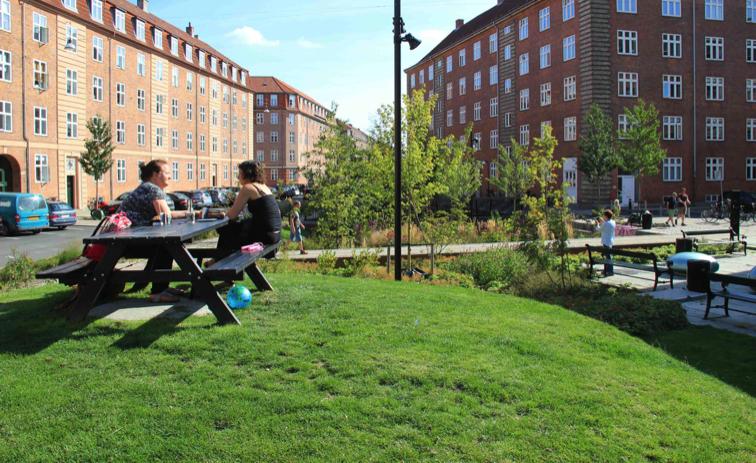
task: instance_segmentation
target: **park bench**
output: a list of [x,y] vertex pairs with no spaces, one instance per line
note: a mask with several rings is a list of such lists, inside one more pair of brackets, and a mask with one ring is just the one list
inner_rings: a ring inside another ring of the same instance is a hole
[[76,259],[66,263],[37,273],[36,279],[57,279],[63,284],[71,286],[79,283],[94,266],[94,261],[86,257],[82,256]]
[[[668,274],[669,278],[670,287],[673,288],[673,279],[671,270],[667,267],[661,269],[657,256],[653,253],[649,253],[630,251],[614,248],[609,252],[602,246],[593,246],[586,244],[589,259],[590,277],[594,276],[594,265],[606,264],[610,264],[616,267],[621,267],[652,272],[654,275],[654,291],[658,287],[659,275]],[[645,261],[647,263],[637,263],[604,258],[608,253],[614,256],[623,256]],[[603,257],[595,258],[593,253],[597,253]]]
[[[707,272],[707,280],[706,285],[707,299],[706,310],[703,318],[707,320],[711,307],[712,300],[716,297],[720,297],[724,298],[724,304],[721,306],[713,306],[724,308],[725,316],[729,316],[729,310],[746,314],[756,315],[756,313],[743,311],[729,308],[729,300],[733,299],[750,303],[756,304],[756,295],[751,295],[741,292],[733,292],[727,287],[730,285],[740,285],[752,289],[756,288],[756,279],[731,275],[720,274]],[[711,288],[711,282],[719,282],[721,285],[721,289],[715,290]]]
[[[237,251],[205,268],[204,273],[212,280],[243,280],[245,272],[248,275],[258,289],[262,291],[274,289],[270,284],[259,269],[256,263],[258,259],[266,257],[275,253],[281,243],[278,243],[265,246],[261,251],[254,253],[250,253]],[[202,259],[212,257],[216,249],[196,248],[194,249],[189,249],[190,254],[197,260],[200,266]]]
[[[731,227],[727,229],[705,230],[682,230],[683,238],[689,238],[693,240],[693,245],[696,250],[698,250],[700,244],[707,245],[725,244],[731,246],[733,250],[742,244],[744,255],[747,255],[747,242],[745,236],[739,237]],[[699,239],[694,237],[698,236],[706,236],[709,235],[729,235],[729,239]]]

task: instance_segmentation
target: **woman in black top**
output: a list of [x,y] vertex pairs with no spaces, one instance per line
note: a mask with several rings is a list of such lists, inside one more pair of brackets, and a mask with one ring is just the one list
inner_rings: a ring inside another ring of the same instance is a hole
[[219,237],[215,261],[219,260],[239,250],[242,246],[258,242],[265,244],[274,244],[280,241],[282,223],[280,210],[274,196],[264,183],[263,166],[260,162],[246,161],[239,164],[238,177],[241,188],[233,204],[226,214],[229,219],[233,220],[238,218],[246,207],[252,216],[229,224],[219,230]]

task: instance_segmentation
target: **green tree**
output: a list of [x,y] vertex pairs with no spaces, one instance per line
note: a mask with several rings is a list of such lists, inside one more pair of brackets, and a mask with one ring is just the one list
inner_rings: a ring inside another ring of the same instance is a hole
[[456,218],[460,218],[471,197],[480,189],[482,183],[481,174],[481,163],[474,158],[474,147],[465,142],[471,138],[472,124],[466,130],[465,137],[461,140],[453,136],[447,137],[441,145],[438,162],[435,167],[439,182],[446,187],[445,195],[451,200],[452,208],[452,215]]
[[597,186],[599,199],[601,196],[601,180],[608,174],[617,167],[618,162],[616,148],[616,143],[612,121],[598,105],[593,103],[584,121],[584,132],[577,143],[582,154],[578,159],[578,168],[586,177],[589,181]]
[[[85,140],[85,151],[80,154],[80,163],[85,173],[94,177],[95,181],[95,207],[98,203],[99,199],[99,182],[110,169],[113,163],[112,154],[115,148],[112,144],[112,140],[110,124],[98,116],[96,116],[87,121],[86,126],[90,133],[91,137]],[[98,212],[96,208],[92,213],[94,218]]]
[[513,137],[511,140],[511,148],[508,152],[503,146],[499,146],[497,160],[495,161],[497,176],[488,180],[489,182],[496,187],[506,196],[514,200],[514,209],[516,212],[518,202],[526,193],[530,189],[534,182],[529,165],[527,147],[520,145]]
[[639,200],[641,196],[640,183],[640,178],[646,175],[658,175],[661,163],[667,155],[666,151],[661,147],[659,114],[654,105],[641,100],[631,108],[625,108],[624,113],[627,117],[629,128],[626,132],[618,133],[619,145],[619,165],[628,172],[632,172],[638,180],[636,182]]

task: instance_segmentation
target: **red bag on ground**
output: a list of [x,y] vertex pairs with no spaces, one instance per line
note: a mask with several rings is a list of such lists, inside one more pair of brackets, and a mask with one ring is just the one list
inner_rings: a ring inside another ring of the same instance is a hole
[[[117,232],[131,227],[132,223],[124,212],[120,212],[105,218],[93,235],[93,236],[110,232]],[[81,255],[95,261],[100,261],[104,255],[107,249],[107,246],[103,244],[88,244]]]

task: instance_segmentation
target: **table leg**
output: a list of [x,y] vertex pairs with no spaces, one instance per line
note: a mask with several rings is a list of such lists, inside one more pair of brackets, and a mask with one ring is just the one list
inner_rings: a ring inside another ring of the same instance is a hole
[[246,268],[246,272],[259,291],[272,291],[273,288],[263,274],[255,262],[255,263]]
[[123,243],[116,242],[108,245],[106,252],[102,259],[98,262],[90,276],[90,281],[80,283],[79,288],[79,295],[70,312],[68,317],[70,321],[78,322],[84,320],[89,311],[93,308],[102,291],[105,287],[112,272],[116,264],[123,254],[125,247]]
[[165,246],[181,270],[185,272],[192,285],[192,291],[208,304],[209,308],[215,316],[219,323],[224,324],[231,323],[242,324],[216,291],[211,282],[204,277],[203,271],[182,243],[178,242],[168,242]]

